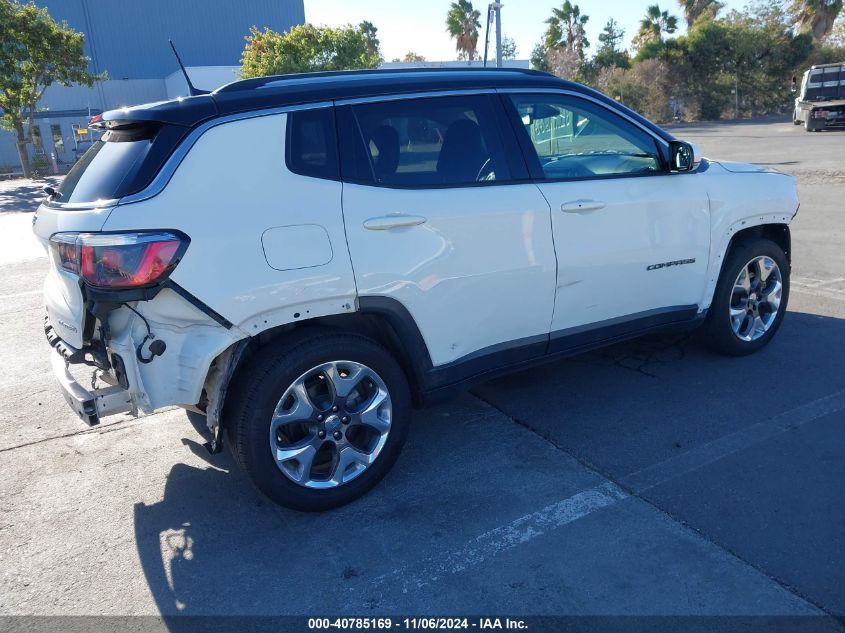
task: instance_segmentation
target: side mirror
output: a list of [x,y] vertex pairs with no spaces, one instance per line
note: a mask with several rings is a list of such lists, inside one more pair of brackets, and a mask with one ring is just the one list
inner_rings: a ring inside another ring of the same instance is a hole
[[675,172],[687,172],[692,170],[695,165],[695,153],[693,147],[688,143],[680,141],[672,141],[669,148],[670,152],[670,171]]
[[791,91],[794,93],[798,91],[798,85],[797,78],[796,76],[792,76],[792,81],[791,79],[792,84]]

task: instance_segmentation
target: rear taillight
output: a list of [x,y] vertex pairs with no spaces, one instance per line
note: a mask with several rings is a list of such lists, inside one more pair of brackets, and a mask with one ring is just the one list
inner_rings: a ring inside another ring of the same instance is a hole
[[137,233],[74,233],[56,234],[51,239],[52,252],[56,265],[67,271],[78,274],[88,285],[100,288],[118,289],[135,288],[151,285],[167,277],[181,258],[188,244],[188,239],[184,236],[169,232]]

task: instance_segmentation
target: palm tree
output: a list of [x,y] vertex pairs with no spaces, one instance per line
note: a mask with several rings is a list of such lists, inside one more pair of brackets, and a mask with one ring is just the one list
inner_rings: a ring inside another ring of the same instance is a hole
[[661,11],[660,6],[656,4],[648,7],[646,15],[640,22],[640,29],[636,38],[639,43],[643,43],[651,41],[661,41],[663,38],[663,33],[673,33],[677,30],[678,24],[678,20],[676,16],[669,15],[667,10]]
[[793,0],[791,11],[801,30],[812,32],[813,39],[820,40],[826,37],[832,30],[836,19],[843,8],[843,0]]
[[446,29],[450,36],[456,40],[456,50],[459,54],[459,58],[471,61],[475,59],[479,34],[479,30],[481,26],[479,11],[474,9],[472,3],[468,0],[457,0],[451,4],[446,20]]
[[572,4],[569,0],[565,0],[561,8],[552,8],[552,16],[545,21],[548,26],[545,38],[546,48],[550,50],[560,48],[578,53],[579,58],[584,59],[584,50],[590,46],[586,36],[585,26],[589,19],[589,15],[582,15],[577,4]]
[[723,4],[717,0],[678,0],[679,5],[683,10],[688,27],[692,27],[695,22],[699,19],[706,16],[714,19],[719,10],[723,8]]

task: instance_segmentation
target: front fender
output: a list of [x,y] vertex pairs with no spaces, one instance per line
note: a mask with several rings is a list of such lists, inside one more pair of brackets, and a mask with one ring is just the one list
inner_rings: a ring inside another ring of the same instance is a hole
[[732,242],[738,234],[759,227],[771,225],[788,226],[797,212],[799,202],[795,178],[775,171],[729,171],[717,163],[713,163],[713,168],[707,173],[711,181],[708,186],[711,208],[711,243],[707,282],[700,306],[702,310],[709,308],[726,257]]

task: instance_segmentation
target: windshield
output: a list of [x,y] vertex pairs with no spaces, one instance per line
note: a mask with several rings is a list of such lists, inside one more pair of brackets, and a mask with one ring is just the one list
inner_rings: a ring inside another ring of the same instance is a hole
[[55,201],[62,204],[73,203],[88,203],[120,197],[121,184],[129,177],[133,175],[144,159],[152,144],[150,138],[132,141],[114,142],[96,141],[79,160],[63,180],[58,190],[60,197]]

